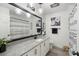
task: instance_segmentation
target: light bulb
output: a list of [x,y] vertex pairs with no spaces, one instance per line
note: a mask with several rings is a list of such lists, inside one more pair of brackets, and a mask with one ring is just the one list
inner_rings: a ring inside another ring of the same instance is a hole
[[38,10],[41,15],[43,13],[43,9],[41,8],[38,9]]
[[30,3],[30,6],[33,7],[33,3]]
[[26,13],[26,15],[29,19],[31,16],[31,14],[30,13]]
[[22,10],[18,8],[15,9],[17,10],[15,10],[17,14],[21,14],[22,12]]

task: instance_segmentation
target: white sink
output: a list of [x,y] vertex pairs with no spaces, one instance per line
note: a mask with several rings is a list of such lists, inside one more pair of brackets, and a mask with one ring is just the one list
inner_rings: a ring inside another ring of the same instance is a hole
[[42,39],[36,39],[36,42],[40,42],[44,40]]

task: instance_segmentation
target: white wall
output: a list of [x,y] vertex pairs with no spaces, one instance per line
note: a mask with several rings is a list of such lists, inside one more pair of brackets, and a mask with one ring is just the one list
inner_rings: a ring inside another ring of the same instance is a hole
[[[60,48],[61,48],[65,45],[69,45],[68,41],[69,37],[69,28],[68,30],[69,24],[68,19],[70,11],[71,11],[71,7],[70,9],[58,11],[58,12],[45,15],[46,25],[46,29],[47,37],[48,35],[51,39],[50,42],[54,44],[56,46]],[[51,17],[52,17],[55,16],[61,17],[61,21],[60,19],[61,23],[61,26],[59,28],[61,29],[58,29],[58,34],[52,34],[51,27]]]
[[9,13],[9,9],[5,8],[4,8],[0,6],[0,38],[7,38],[8,40],[8,34],[10,34],[10,20]]

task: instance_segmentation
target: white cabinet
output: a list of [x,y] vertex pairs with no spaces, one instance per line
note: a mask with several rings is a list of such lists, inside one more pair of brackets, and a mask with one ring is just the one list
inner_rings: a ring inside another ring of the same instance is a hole
[[40,56],[41,52],[40,47],[41,49],[40,45],[36,47],[35,50],[35,54],[36,56]]
[[40,56],[40,51],[41,53],[40,49],[40,45],[36,47],[31,50],[23,55],[24,56]]
[[46,40],[42,42],[38,45],[32,49],[28,52],[23,55],[24,56],[45,56],[49,50],[49,39],[46,39]]
[[40,56],[40,46],[38,46],[32,49],[32,50],[28,52],[28,56]]
[[44,41],[41,45],[41,56],[44,56],[46,52],[45,51],[45,43]]
[[47,40],[45,41],[41,44],[41,56],[44,56],[48,53],[49,49],[49,39],[45,39]]
[[24,56],[35,56],[35,49],[33,49],[23,55]]
[[46,46],[45,44],[45,52],[48,53],[49,49],[49,40],[48,38],[45,42]]

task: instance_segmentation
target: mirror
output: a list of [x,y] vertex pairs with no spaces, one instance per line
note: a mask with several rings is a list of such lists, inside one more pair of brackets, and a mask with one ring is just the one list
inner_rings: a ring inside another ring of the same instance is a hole
[[9,34],[11,42],[13,39],[13,41],[19,39],[30,37],[34,37],[33,36],[42,34],[42,29],[41,31],[42,27],[42,21],[41,17],[37,16],[38,15],[32,14],[32,13],[17,5],[13,3],[5,4],[5,3],[1,6],[8,8],[9,9],[10,19],[10,36]]

